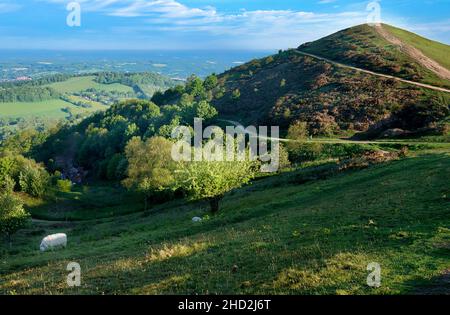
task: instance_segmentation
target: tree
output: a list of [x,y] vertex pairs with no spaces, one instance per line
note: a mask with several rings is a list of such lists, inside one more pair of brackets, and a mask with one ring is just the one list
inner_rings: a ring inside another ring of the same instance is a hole
[[256,174],[255,162],[247,161],[204,161],[184,162],[180,164],[176,174],[176,183],[175,187],[181,189],[188,195],[191,200],[205,200],[209,201],[212,214],[219,212],[219,203],[226,193],[230,191],[241,187],[249,182]]
[[50,177],[43,167],[37,164],[33,161],[27,160],[25,165],[20,169],[19,179],[19,183],[21,191],[29,194],[35,197],[39,197],[43,196],[48,186]]
[[152,137],[144,142],[139,137],[135,137],[130,140],[125,149],[125,153],[128,162],[127,177],[123,182],[126,187],[130,189],[134,189],[144,194],[145,205],[145,209],[147,209],[148,200],[157,194],[169,192],[174,181],[174,171],[176,167],[176,162],[171,158],[172,146],[172,142],[162,137]]
[[288,130],[288,136],[287,134],[288,139],[298,141],[303,141],[307,139],[308,135],[308,127],[306,122],[297,121],[291,125],[290,126]]
[[201,101],[197,103],[196,103],[194,107],[196,112],[196,118],[202,118],[206,120],[214,118],[218,113],[216,109],[207,102],[205,101]]
[[30,217],[30,215],[25,211],[23,207],[23,203],[21,199],[15,196],[10,188],[2,189],[3,191],[0,195],[0,234],[8,238],[9,242],[12,235],[26,224]]
[[235,89],[232,93],[232,99],[234,100],[238,100],[241,96],[240,90],[239,89]]
[[203,83],[201,79],[194,75],[192,75],[187,79],[186,86],[186,92],[191,95],[195,97],[196,96],[198,96],[204,92],[204,90]]
[[214,74],[212,74],[205,78],[205,79],[203,83],[204,88],[207,90],[211,90],[215,88],[218,84],[218,79],[216,75]]

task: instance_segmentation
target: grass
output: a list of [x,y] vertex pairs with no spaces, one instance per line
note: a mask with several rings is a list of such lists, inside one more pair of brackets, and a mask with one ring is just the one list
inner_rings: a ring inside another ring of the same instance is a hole
[[400,29],[389,25],[384,25],[389,31],[392,34],[399,38],[406,43],[420,50],[424,54],[428,57],[436,61],[441,65],[450,70],[450,58],[448,58],[450,51],[450,46],[445,44],[430,40],[422,37],[418,35],[405,30]]
[[59,99],[55,100],[50,100],[38,102],[24,102],[4,103],[0,103],[0,117],[27,117],[36,116],[46,118],[64,118],[68,116],[67,113],[62,111],[62,109],[68,107],[74,112],[81,111],[80,107],[75,106],[69,103]]
[[[299,47],[300,50],[328,58],[332,60],[374,71],[391,75],[407,79],[412,79],[411,74],[420,75],[420,79],[413,80],[433,85],[445,87],[450,87],[450,82],[439,77],[430,70],[425,68],[409,56],[404,53],[397,47],[386,40],[372,27],[364,24],[357,26],[338,32],[316,41]],[[384,24],[382,25],[391,33],[422,51],[427,56],[447,67],[449,63],[448,58],[449,46],[444,44],[428,40],[412,33]],[[410,74],[406,71],[410,64],[415,64],[415,70]],[[398,66],[398,70],[393,69]]]
[[[60,99],[37,102],[24,102],[0,103],[0,117],[36,117],[56,119],[66,118],[69,114],[61,110],[64,108],[69,107],[72,113],[74,114],[86,112],[92,112],[100,110],[104,110],[108,107],[96,102],[88,102],[93,107],[87,108],[79,107]],[[104,91],[133,92],[133,88],[120,84],[101,84],[94,81],[95,76],[84,76],[80,77],[75,77],[63,82],[59,82],[48,85],[60,93],[73,93],[82,91],[91,88]],[[70,96],[75,100],[80,99],[78,96]],[[85,99],[83,102],[87,102]]]
[[107,109],[109,107],[101,103],[89,100],[87,100],[79,96],[73,95],[71,95],[69,96],[71,101],[80,102],[87,104],[88,104],[92,107],[84,108],[83,109],[83,110],[90,111],[102,111]]
[[79,77],[70,78],[69,80],[61,82],[53,83],[47,86],[52,88],[61,93],[72,93],[82,91],[90,88],[94,88],[98,90],[108,91],[129,92],[133,92],[133,88],[120,84],[116,83],[112,84],[101,84],[94,81],[95,76],[83,76]]
[[50,198],[53,202],[49,203],[38,198],[34,198],[23,196],[27,207],[33,217],[37,219],[58,221],[65,220],[73,221],[80,220],[90,220],[122,215],[143,210],[142,200],[137,196],[127,192],[124,188],[112,185],[97,183],[95,185],[75,186],[71,192],[53,192]]
[[[169,294],[213,294],[217,293],[232,294],[398,294],[425,292],[430,288],[450,291],[448,286],[432,286],[448,266],[450,239],[450,188],[447,183],[450,176],[450,153],[435,152],[339,175],[329,179],[298,185],[289,182],[289,172],[259,180],[251,186],[228,194],[222,204],[222,211],[214,217],[205,212],[206,204],[179,201],[160,206],[147,213],[140,212],[81,222],[38,222],[15,235],[11,249],[5,245],[0,246],[0,294]],[[53,232],[66,232],[69,239],[68,248],[60,251],[40,253],[37,248],[42,237]],[[67,264],[72,261],[80,262],[82,270],[82,287],[69,289],[65,284]],[[377,289],[366,286],[366,265],[371,262],[378,262],[382,269],[382,286]],[[205,217],[201,224],[190,221],[193,216]]]

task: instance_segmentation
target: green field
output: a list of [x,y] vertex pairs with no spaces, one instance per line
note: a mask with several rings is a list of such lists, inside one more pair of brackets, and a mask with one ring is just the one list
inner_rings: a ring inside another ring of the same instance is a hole
[[[54,99],[56,100],[51,100],[36,102],[26,102],[0,103],[0,117],[21,117],[26,118],[31,117],[35,117],[55,119],[61,119],[66,117],[69,115],[62,111],[63,108],[70,108],[72,113],[76,114],[86,112],[92,112],[100,110],[106,110],[106,106],[96,102],[87,102],[93,107],[87,108],[79,107],[60,99]],[[95,76],[84,76],[82,77],[75,77],[63,82],[54,83],[49,85],[51,87],[61,93],[73,93],[82,91],[90,88],[94,88],[98,90],[108,91],[133,92],[133,88],[120,84],[99,84],[94,81]],[[79,97],[71,95],[75,99],[80,99]]]
[[[448,282],[443,281],[450,259],[450,188],[447,183],[450,176],[450,154],[436,150],[431,154],[425,154],[374,166],[364,170],[347,172],[328,179],[301,184],[295,182],[302,170],[258,180],[250,186],[228,194],[218,215],[212,217],[206,213],[207,205],[202,203],[190,203],[180,200],[157,206],[149,211],[78,222],[38,222],[14,236],[12,248],[3,243],[0,248],[0,294],[73,294],[78,293],[109,294],[124,293],[147,294],[237,294],[241,293],[258,294],[375,294],[448,293],[450,289]],[[40,254],[38,248],[41,237],[54,232],[68,233],[68,249]],[[66,286],[66,265],[73,260],[81,264],[82,271],[82,287],[73,289]],[[368,272],[365,267],[371,262],[380,263],[382,270],[381,288],[369,288],[366,283]],[[88,192],[84,205],[90,202],[92,212],[107,212],[96,206],[96,200],[109,200],[111,193],[110,187]],[[47,204],[48,211],[60,216],[65,212],[79,211],[66,206],[60,209]],[[41,214],[46,204],[29,205]],[[205,220],[197,224],[191,221],[192,216],[202,216]]]
[[59,82],[48,85],[50,87],[61,93],[72,93],[82,91],[87,89],[92,88],[105,91],[132,92],[134,91],[131,87],[120,84],[101,84],[94,81],[95,76],[83,76],[81,77],[75,77],[63,82]]
[[26,102],[4,103],[0,103],[0,117],[23,117],[25,118],[35,116],[54,119],[64,118],[68,116],[68,114],[62,111],[62,109],[68,107],[74,112],[81,112],[84,110],[81,108],[73,105],[69,103],[59,99],[55,100],[50,100],[38,102]]

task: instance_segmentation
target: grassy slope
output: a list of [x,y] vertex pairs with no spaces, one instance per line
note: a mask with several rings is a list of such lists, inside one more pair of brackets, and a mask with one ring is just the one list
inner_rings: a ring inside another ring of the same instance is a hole
[[[397,47],[387,41],[371,26],[365,24],[346,29],[330,35],[314,42],[305,44],[299,47],[300,50],[328,58],[332,60],[378,72],[396,76],[407,79],[439,86],[450,87],[450,82],[440,78],[431,71],[423,67],[413,59],[404,53]],[[398,36],[403,40],[421,50],[429,57],[436,58],[436,61],[441,62],[448,56],[449,46],[424,39],[418,40],[419,36],[406,31],[383,24],[393,35]],[[423,50],[424,46],[429,46],[428,49]]]
[[[195,215],[203,215],[202,204],[185,204],[181,201],[160,206],[151,214],[136,214],[84,223],[40,223],[18,234],[12,249],[1,247],[0,270],[0,293],[191,293],[308,293],[343,294],[406,293],[418,290],[432,290],[430,286],[449,265],[450,215],[449,199],[450,155],[442,152],[381,165],[322,181],[301,185],[288,184],[289,174],[265,179],[227,196],[223,204],[223,211],[217,216],[194,225],[190,219]],[[65,250],[41,254],[37,249],[41,236],[53,232],[68,232],[70,246]],[[81,263],[83,286],[77,289],[70,289],[65,286],[66,266],[71,260]],[[373,261],[380,263],[382,268],[382,286],[378,290],[366,287],[367,264]]]
[[450,70],[450,46],[445,44],[427,39],[418,35],[405,30],[401,29],[388,25],[383,26],[389,30],[390,34],[391,33],[406,43],[418,49],[424,53],[428,57],[436,61],[440,64]]
[[[82,108],[59,99],[39,102],[26,102],[0,103],[0,116],[5,117],[26,117],[33,116],[56,119],[67,117],[67,113],[61,111],[62,108],[69,107],[73,113],[90,112],[107,109],[107,107],[99,103],[91,102],[92,108]],[[61,93],[72,93],[85,90],[89,88],[93,88],[106,91],[133,92],[133,88],[120,84],[100,84],[94,81],[93,82],[94,76],[85,76],[81,77],[75,77],[63,82],[55,83],[48,85]]]
[[85,76],[81,77],[75,77],[63,82],[59,82],[48,85],[60,93],[72,93],[82,91],[90,88],[94,88],[100,90],[108,91],[129,92],[133,92],[133,88],[120,84],[101,84],[94,81],[95,76]]
[[24,102],[4,103],[0,103],[0,117],[20,117],[39,116],[45,118],[63,118],[69,115],[61,110],[62,109],[68,107],[75,112],[79,111],[80,108],[62,100],[58,99],[56,100],[50,100],[38,102]]

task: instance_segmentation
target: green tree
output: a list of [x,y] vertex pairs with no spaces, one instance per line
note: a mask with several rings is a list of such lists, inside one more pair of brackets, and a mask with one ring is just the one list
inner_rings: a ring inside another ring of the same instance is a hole
[[181,189],[188,195],[191,200],[205,200],[209,201],[212,214],[219,212],[219,205],[220,201],[227,192],[241,187],[249,182],[255,176],[256,172],[255,163],[250,161],[199,161],[197,162],[186,162],[180,163],[176,175],[176,183],[175,187]]
[[5,191],[0,194],[0,234],[8,238],[9,242],[12,235],[26,224],[30,217],[30,216],[24,209],[22,200],[14,195],[12,191],[8,190],[10,191]]
[[308,135],[308,126],[306,122],[305,122],[298,121],[292,124],[291,124],[288,130],[288,136],[287,134],[288,139],[298,141],[304,141],[307,139]]
[[135,137],[130,140],[125,149],[125,153],[128,161],[127,178],[122,182],[127,188],[136,190],[144,194],[145,206],[147,210],[148,199],[158,194],[170,192],[174,181],[174,171],[176,167],[176,162],[171,158],[172,146],[172,142],[162,137],[153,137],[148,139],[144,142],[139,137]]
[[205,101],[201,101],[195,104],[196,118],[202,118],[206,120],[214,118],[218,113],[216,109],[207,102]]
[[239,89],[235,89],[232,93],[232,99],[234,100],[238,100],[241,96],[240,90]]
[[201,79],[194,75],[192,75],[187,79],[186,86],[186,92],[191,95],[195,97],[200,95],[205,92],[204,91],[203,83]]
[[207,90],[211,90],[215,88],[218,84],[218,79],[216,75],[215,74],[211,74],[213,75],[208,76],[203,83],[204,88]]
[[9,178],[13,176],[14,170],[16,166],[15,161],[12,157],[6,156],[2,158],[0,158],[0,186],[3,186],[7,178]]
[[21,191],[29,194],[35,197],[39,197],[43,196],[49,183],[50,178],[47,172],[41,167],[30,161],[20,169],[19,180],[19,184]]

